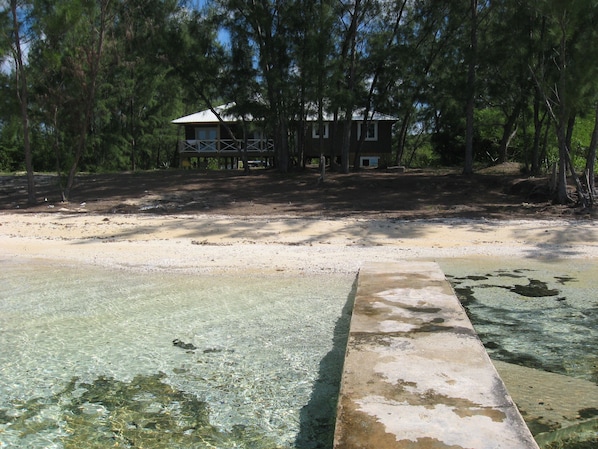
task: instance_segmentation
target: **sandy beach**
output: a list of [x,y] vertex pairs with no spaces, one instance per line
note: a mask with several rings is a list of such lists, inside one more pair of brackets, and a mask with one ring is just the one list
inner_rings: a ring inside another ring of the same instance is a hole
[[285,272],[296,273],[357,272],[364,261],[428,260],[465,257],[508,257],[544,259],[572,258],[589,259],[598,257],[598,229],[594,220],[518,220],[448,219],[414,220],[351,218],[320,218],[276,216],[253,217],[203,214],[189,215],[96,214],[64,212],[47,213],[0,213],[0,245],[2,256],[53,260],[68,263],[89,263],[101,266],[143,270],[187,271],[200,273],[241,271],[265,274]]
[[[249,215],[186,213],[176,214],[141,214],[136,205],[137,213],[105,213],[73,207],[67,210],[0,212],[0,261],[40,261],[72,267],[90,265],[128,271],[185,273],[270,276],[302,276],[334,274],[356,274],[365,262],[391,262],[404,260],[446,261],[450,259],[479,259],[481,266],[493,259],[499,262],[509,259],[549,261],[572,258],[581,264],[598,261],[598,230],[595,220],[562,218],[524,219],[445,218],[415,219],[364,216],[318,217],[299,215]],[[507,364],[498,365],[502,376],[509,380],[508,388],[517,403],[530,418],[546,417],[562,423],[577,422],[579,408],[595,406],[582,401],[595,396],[595,385],[588,381],[574,390],[569,377],[550,373],[549,389],[538,389],[536,384],[543,384],[545,372]],[[564,390],[571,401],[563,402],[561,395]],[[525,368],[525,375],[518,375]]]

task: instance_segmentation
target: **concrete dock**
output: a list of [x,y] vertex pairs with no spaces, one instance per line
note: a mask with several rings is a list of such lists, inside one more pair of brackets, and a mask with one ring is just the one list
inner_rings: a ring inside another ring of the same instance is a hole
[[538,447],[475,332],[464,310],[437,264],[429,262],[372,263],[364,265],[360,271],[346,354],[339,400],[334,445],[334,449],[495,449],[499,448],[534,449]]

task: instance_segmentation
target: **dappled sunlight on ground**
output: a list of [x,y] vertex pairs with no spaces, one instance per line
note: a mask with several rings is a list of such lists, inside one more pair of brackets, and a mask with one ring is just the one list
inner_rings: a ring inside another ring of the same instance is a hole
[[239,268],[258,271],[321,270],[356,272],[363,260],[429,259],[466,256],[496,256],[553,259],[575,257],[598,257],[597,231],[591,221],[543,220],[479,220],[457,219],[413,220],[347,218],[327,219],[260,217],[229,217],[221,215],[182,215],[172,216],[142,215],[44,214],[0,214],[0,241],[5,252],[35,257],[62,258],[111,265],[138,266],[150,269],[226,270]]

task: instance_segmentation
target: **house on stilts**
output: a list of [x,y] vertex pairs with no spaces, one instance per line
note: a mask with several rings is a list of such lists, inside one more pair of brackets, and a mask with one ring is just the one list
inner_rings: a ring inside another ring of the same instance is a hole
[[[267,167],[274,166],[276,153],[273,139],[265,131],[262,120],[255,120],[250,116],[242,117],[234,113],[234,103],[230,103],[175,119],[171,123],[184,127],[184,139],[178,142],[179,166],[183,168],[207,168],[211,162],[217,161],[216,167],[224,169],[237,169],[242,163],[242,151],[246,153],[244,157],[250,167],[260,166]],[[363,111],[356,111],[353,115],[351,123],[349,161],[354,162],[355,152],[359,150],[359,167],[377,167],[390,161],[392,150],[392,128],[397,119],[387,115],[375,112],[369,115],[367,122],[363,118]],[[325,113],[320,123],[316,114],[309,115],[302,122],[296,121],[290,127],[295,143],[291,156],[297,163],[319,158],[322,154],[329,160],[334,157],[340,163],[343,123],[335,118],[332,114]]]

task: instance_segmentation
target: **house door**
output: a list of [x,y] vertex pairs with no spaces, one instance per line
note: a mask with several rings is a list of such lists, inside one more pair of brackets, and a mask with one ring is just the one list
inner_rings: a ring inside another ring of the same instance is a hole
[[217,146],[218,128],[196,128],[196,140],[200,141],[199,144],[200,151],[217,151]]

